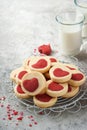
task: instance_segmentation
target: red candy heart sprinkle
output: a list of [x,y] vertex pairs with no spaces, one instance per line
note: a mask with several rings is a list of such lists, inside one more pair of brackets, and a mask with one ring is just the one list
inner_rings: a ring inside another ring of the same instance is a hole
[[38,87],[38,83],[39,85],[38,80],[37,78],[33,78],[30,80],[24,80],[23,83],[24,88],[30,92],[34,92]]
[[51,82],[48,87],[50,90],[55,91],[59,91],[63,89],[63,86],[55,82]]
[[21,85],[18,85],[17,88],[17,92],[23,94],[24,94],[24,92],[21,87]]
[[18,78],[21,79],[22,79],[22,77],[28,72],[26,71],[22,71],[18,74]]
[[52,97],[46,94],[39,94],[35,96],[37,97],[36,98],[40,101],[45,102],[49,102],[52,98]]
[[37,61],[38,62],[34,64],[31,66],[38,69],[43,68],[47,66],[47,61],[44,59],[39,59],[41,60]]
[[53,74],[57,77],[61,77],[66,76],[70,73],[59,68],[56,68],[53,72]]
[[80,73],[76,73],[78,74],[72,74],[71,80],[72,79],[78,81],[82,80],[83,79],[83,75]]

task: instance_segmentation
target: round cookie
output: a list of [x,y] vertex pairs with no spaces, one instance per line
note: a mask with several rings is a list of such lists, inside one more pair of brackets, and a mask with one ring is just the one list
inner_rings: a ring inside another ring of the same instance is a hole
[[53,57],[54,56],[50,56],[48,57],[51,62],[51,66],[53,66],[58,62],[57,58]]
[[72,73],[77,70],[78,70],[78,67],[72,64],[68,64],[64,63],[62,64],[67,67],[69,70],[70,68],[70,70]]
[[24,69],[25,68],[21,67],[19,68],[18,68],[14,70],[10,73],[10,78],[13,82],[17,83],[17,75],[20,71]]
[[78,93],[79,89],[78,85],[77,87],[74,87],[69,84],[68,85],[68,90],[66,94],[61,97],[68,98],[70,98],[74,96]]
[[32,72],[28,74],[28,73],[24,75],[22,80],[21,84],[23,91],[30,95],[31,96],[32,96],[36,95],[40,93],[44,93],[44,92],[46,88],[46,80],[44,76],[42,76],[44,75],[39,72],[33,71],[35,72]]
[[26,59],[23,61],[23,66],[24,68],[28,68],[30,60],[30,58]]
[[69,84],[73,86],[80,86],[85,82],[86,78],[84,74],[78,70],[77,70],[73,72],[71,79],[70,78]]
[[51,64],[50,59],[49,61],[48,57],[44,56],[34,56],[36,57],[32,58],[29,64],[29,66],[30,70],[35,71],[37,71],[43,73],[47,72],[50,68]]
[[30,61],[34,56],[32,56],[30,57],[25,60],[24,59],[23,66],[25,69],[29,69],[29,65]]
[[68,89],[68,83],[57,83],[51,80],[47,81],[46,93],[51,96],[54,97],[58,97],[63,95],[67,93]]
[[66,67],[62,65],[58,64],[56,65],[55,65],[51,68],[49,72],[51,79],[52,80],[55,82],[61,83],[68,82],[71,78],[71,74],[70,70]]
[[39,94],[33,97],[34,104],[38,106],[38,107],[45,108],[53,106],[57,101],[57,97],[52,97],[46,94]]
[[27,70],[23,68],[24,69],[22,69],[18,72],[16,76],[16,80],[17,84],[21,84],[22,79],[23,77],[26,73],[30,73],[32,71],[28,70]]
[[21,85],[19,85],[17,84],[14,88],[15,95],[19,98],[24,99],[31,97],[30,96],[22,90]]

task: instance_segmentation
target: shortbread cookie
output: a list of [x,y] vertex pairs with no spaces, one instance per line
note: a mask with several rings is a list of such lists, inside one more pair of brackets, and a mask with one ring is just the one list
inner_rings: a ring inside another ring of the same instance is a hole
[[23,61],[23,66],[24,68],[28,68],[29,66],[30,58],[26,59]]
[[66,94],[61,97],[70,98],[74,96],[78,93],[79,89],[78,85],[77,87],[74,87],[69,84],[68,85],[68,90]]
[[25,99],[31,97],[29,95],[22,90],[21,85],[19,85],[17,84],[14,88],[15,95],[20,98]]
[[37,56],[39,57],[35,56],[37,57],[32,58],[29,64],[29,66],[30,70],[35,71],[37,71],[43,73],[47,72],[50,68],[51,64],[50,60],[45,56]]
[[51,78],[54,82],[63,83],[69,81],[71,78],[71,74],[70,70],[66,67],[59,64],[58,66],[58,64],[54,66],[50,69],[49,73]]
[[17,83],[17,75],[20,71],[24,69],[25,68],[21,67],[19,68],[18,68],[14,70],[10,73],[10,78],[13,82]]
[[74,71],[71,78],[69,82],[70,85],[75,86],[79,86],[83,84],[85,82],[86,78],[84,74],[78,70]]
[[37,105],[38,107],[45,108],[50,107],[54,105],[57,101],[57,97],[52,97],[46,94],[39,94],[35,96],[34,95],[33,100],[36,106]]
[[32,72],[28,74],[29,73],[25,74],[25,75],[22,80],[21,86],[22,86],[23,91],[32,96],[36,95],[40,93],[43,93],[46,88],[46,80],[44,76],[42,76],[44,75],[39,72],[33,71],[35,72]]
[[72,73],[77,70],[78,70],[78,67],[72,64],[69,64],[63,63],[64,67],[65,66],[72,71]]
[[23,66],[25,69],[30,69],[29,66],[30,60],[35,56],[32,56],[30,57],[25,60],[24,59]]
[[67,93],[68,89],[68,83],[57,83],[51,80],[47,81],[46,93],[51,96],[54,97],[58,97],[63,95]]
[[57,58],[53,57],[54,56],[50,56],[48,57],[51,62],[51,66],[53,66],[58,62]]
[[20,70],[16,76],[16,80],[17,84],[21,84],[22,79],[23,77],[26,73],[30,73],[32,71],[28,70],[27,70],[23,68],[24,69]]

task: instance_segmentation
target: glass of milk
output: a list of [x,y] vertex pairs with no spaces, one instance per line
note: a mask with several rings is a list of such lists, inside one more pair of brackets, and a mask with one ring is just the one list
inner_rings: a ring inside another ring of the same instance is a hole
[[87,0],[74,0],[75,6],[76,4],[77,13],[83,13],[85,17],[85,19],[82,31],[82,37],[87,38]]
[[58,40],[60,48],[60,52],[64,55],[68,55],[73,56],[77,55],[80,51],[80,49],[82,42],[82,26],[85,18],[84,15],[79,13],[78,15],[76,12],[77,11],[63,11],[65,12],[60,12],[60,14],[56,16],[56,20],[58,23]]

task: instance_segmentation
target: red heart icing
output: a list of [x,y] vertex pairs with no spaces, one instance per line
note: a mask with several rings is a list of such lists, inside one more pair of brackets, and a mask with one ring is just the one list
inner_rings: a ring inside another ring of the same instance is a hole
[[22,77],[28,72],[26,71],[22,71],[18,74],[18,78],[21,79],[22,79]]
[[39,94],[37,95],[36,96],[36,97],[39,101],[44,102],[49,102],[52,98],[52,97],[46,94]]
[[76,73],[78,74],[72,74],[72,75],[71,79],[74,80],[79,81],[83,79],[83,75],[80,73]]
[[72,90],[72,86],[70,85],[68,85],[68,92],[71,92]]
[[55,82],[51,82],[48,87],[50,90],[55,91],[59,91],[63,89],[64,87],[61,85]]
[[47,61],[45,59],[41,59],[37,61],[38,62],[34,64],[31,66],[38,69],[42,68],[45,68],[47,65]]
[[52,62],[56,62],[58,61],[54,58],[50,58],[50,61]]
[[65,66],[71,70],[75,70],[77,69],[67,66]]
[[37,78],[33,78],[30,80],[25,80],[23,81],[23,85],[26,90],[30,92],[34,92],[38,87],[38,79]]
[[23,94],[24,94],[24,92],[21,87],[21,85],[18,85],[17,88],[17,92]]
[[59,68],[56,68],[53,72],[53,74],[57,77],[61,77],[66,76],[70,73]]

